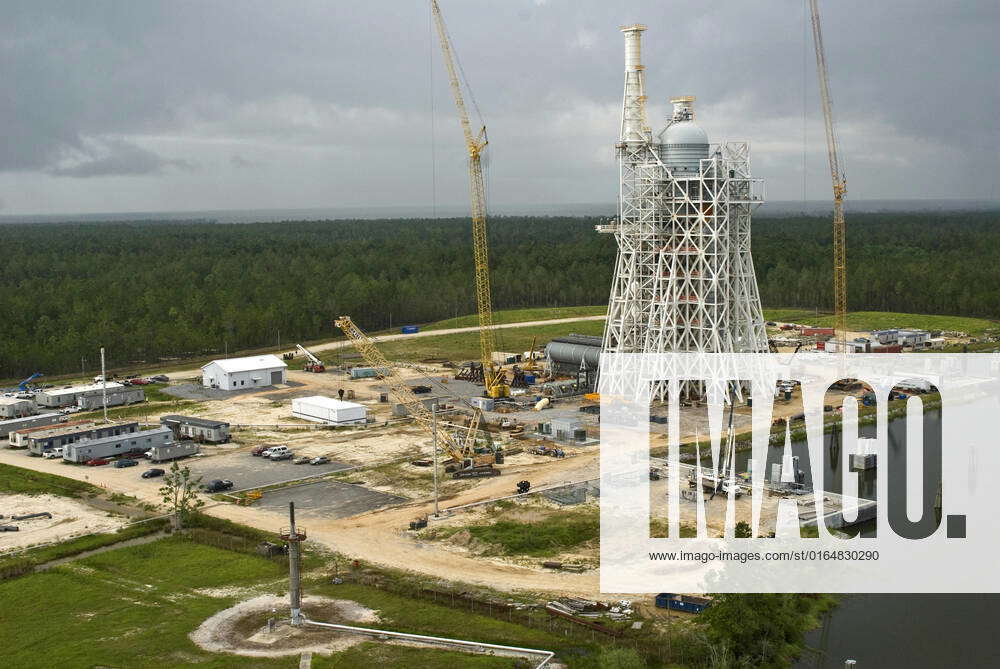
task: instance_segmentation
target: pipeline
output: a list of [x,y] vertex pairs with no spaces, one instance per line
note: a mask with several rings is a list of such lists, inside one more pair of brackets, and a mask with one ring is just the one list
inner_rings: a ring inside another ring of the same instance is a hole
[[535,669],[545,668],[556,654],[552,651],[524,648],[438,637],[351,626],[329,623],[325,623],[304,619],[303,624],[359,634],[365,634],[377,637],[390,637],[408,640],[413,640],[446,645],[455,645],[480,650],[490,649],[499,650],[514,654],[524,654],[542,657],[541,661],[536,665]]
[[11,516],[10,520],[18,521],[36,518],[45,517],[49,519],[52,519],[52,514],[48,512],[40,512],[31,514],[16,516]]

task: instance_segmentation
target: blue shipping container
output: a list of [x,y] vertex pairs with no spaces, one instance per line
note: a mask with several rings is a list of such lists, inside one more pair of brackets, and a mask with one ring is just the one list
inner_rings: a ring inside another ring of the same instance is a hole
[[524,378],[526,383],[530,385],[535,383],[536,379],[535,375],[527,374],[525,374]]
[[413,334],[419,332],[419,327],[414,325],[409,325],[405,326],[402,326],[401,331],[402,334]]
[[672,593],[659,593],[655,599],[655,605],[659,608],[667,608],[692,613],[701,613],[710,605],[711,600],[701,597],[689,596]]

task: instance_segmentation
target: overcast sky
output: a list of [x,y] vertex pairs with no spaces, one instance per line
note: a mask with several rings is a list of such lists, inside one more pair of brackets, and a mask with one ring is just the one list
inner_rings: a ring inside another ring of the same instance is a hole
[[[467,199],[464,148],[425,0],[161,1],[0,0],[0,214],[408,205],[458,205]],[[441,0],[442,11],[490,134],[490,201],[500,206],[614,201],[617,192],[615,156],[622,88],[622,24],[645,22],[644,52],[651,123],[658,130],[672,95],[696,95],[698,120],[713,140],[748,140],[769,200],[823,199],[830,192],[811,38],[806,36],[805,0],[612,2],[607,0]],[[824,33],[851,199],[957,198],[996,199],[1000,145],[996,116],[1000,107],[1000,3],[995,0],[822,0]]]

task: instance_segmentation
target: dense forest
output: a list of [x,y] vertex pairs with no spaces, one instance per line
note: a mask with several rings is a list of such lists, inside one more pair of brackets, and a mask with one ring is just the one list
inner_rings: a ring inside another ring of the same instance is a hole
[[[239,350],[277,342],[317,339],[334,335],[332,317],[347,313],[368,330],[441,319],[474,312],[470,227],[466,219],[434,220],[352,220],[221,225],[211,221],[0,225],[0,241],[6,260],[0,283],[0,378],[22,376],[37,370],[52,374],[78,370],[85,355],[92,370],[99,346],[108,346],[111,364]],[[987,213],[919,214],[854,214],[849,221],[849,304],[853,310],[886,310],[992,317],[1000,317],[1000,215]],[[496,309],[605,303],[608,294],[615,248],[613,238],[593,232],[597,218],[505,217],[492,219],[490,232],[494,305]],[[831,307],[830,226],[827,217],[757,218],[754,223],[754,256],[764,305],[827,309]]]

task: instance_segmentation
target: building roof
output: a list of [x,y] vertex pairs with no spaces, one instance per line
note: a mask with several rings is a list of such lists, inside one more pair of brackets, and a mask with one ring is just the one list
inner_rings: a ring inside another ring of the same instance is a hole
[[261,356],[253,356],[240,358],[224,359],[215,360],[203,366],[202,369],[214,364],[219,366],[225,373],[231,373],[253,371],[276,368],[285,368],[288,366],[283,361],[276,356],[272,355],[265,355]]
[[[51,389],[43,391],[45,395],[50,397],[54,396],[73,395],[88,392],[100,391],[104,388],[104,384],[97,383],[81,386],[73,386],[68,388],[56,389]],[[119,383],[109,381],[106,386],[108,391],[111,391],[126,387]]]
[[23,436],[27,435],[38,436],[48,435],[50,433],[56,434],[69,433],[76,431],[87,431],[96,427],[96,423],[92,420],[82,420],[76,421],[52,424],[22,429],[14,432]]
[[160,427],[118,435],[114,435],[91,439],[85,439],[66,445],[66,448],[82,448],[107,443],[113,443],[119,441],[138,440],[144,437],[150,437],[155,435],[172,434],[169,428],[165,427]]
[[216,429],[222,427],[229,427],[229,423],[223,421],[177,415],[165,415],[160,418],[160,423],[167,423],[171,422],[184,424],[199,427]]
[[322,407],[327,409],[338,410],[356,408],[366,408],[362,405],[357,403],[344,401],[324,396],[308,396],[310,397],[296,398],[292,402],[303,402]]
[[64,418],[63,414],[54,412],[39,414],[32,416],[18,418],[14,418],[0,421],[0,426],[11,426],[40,419],[46,419],[53,418],[60,419]]
[[13,405],[27,403],[31,403],[34,401],[31,399],[21,399],[14,397],[0,397],[0,405]]

